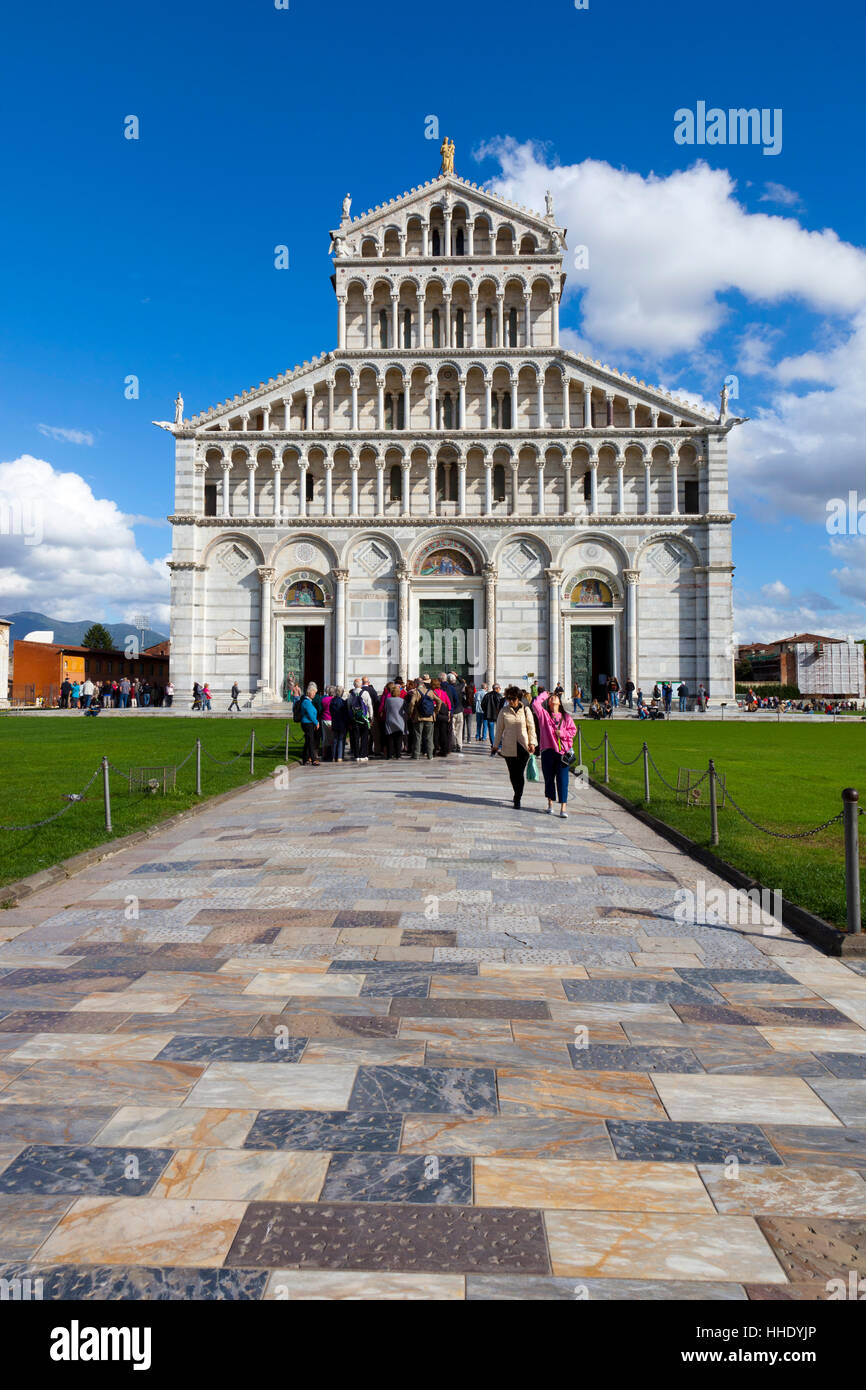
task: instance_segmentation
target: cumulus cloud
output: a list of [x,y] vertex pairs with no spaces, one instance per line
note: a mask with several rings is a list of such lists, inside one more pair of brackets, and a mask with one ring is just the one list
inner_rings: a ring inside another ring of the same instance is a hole
[[763,585],[761,591],[767,598],[772,598],[780,601],[784,601],[790,598],[790,590],[782,581],[777,580],[770,583]]
[[760,196],[759,201],[775,203],[790,208],[802,208],[802,201],[799,194],[779,182],[769,181],[764,184],[764,191]]
[[0,531],[4,566],[0,571],[0,611],[35,609],[62,620],[103,617],[120,600],[147,608],[156,626],[164,626],[168,619],[169,582],[165,559],[149,561],[139,550],[129,521],[112,500],[96,497],[87,481],[77,473],[58,471],[48,461],[27,455],[0,464]]
[[40,433],[49,438],[59,441],[81,445],[93,446],[95,438],[91,432],[48,425],[41,423],[36,426]]

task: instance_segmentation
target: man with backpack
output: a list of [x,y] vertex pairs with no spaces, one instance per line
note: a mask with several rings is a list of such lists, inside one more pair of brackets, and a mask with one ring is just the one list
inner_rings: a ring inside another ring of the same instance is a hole
[[369,739],[373,716],[373,702],[368,689],[363,685],[360,677],[355,677],[347,702],[348,710],[350,744],[354,761],[360,763],[367,763],[369,759]]
[[491,746],[493,745],[495,728],[499,714],[505,702],[505,698],[503,694],[499,683],[495,683],[492,689],[484,697],[482,701],[482,712],[484,720],[484,727],[485,733],[489,739]]
[[231,693],[231,702],[228,708],[228,712],[231,712],[232,708],[235,708],[239,713],[240,711],[238,701],[240,691],[237,680],[232,684]]
[[438,702],[431,687],[429,675],[425,674],[417,683],[408,700],[408,713],[411,729],[411,758],[417,761],[423,754],[428,760],[432,760],[434,749],[434,727]]

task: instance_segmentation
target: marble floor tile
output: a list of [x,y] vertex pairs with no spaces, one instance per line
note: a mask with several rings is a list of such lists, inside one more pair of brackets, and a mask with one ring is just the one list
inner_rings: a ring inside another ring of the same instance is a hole
[[506,1067],[498,1070],[497,1077],[501,1114],[508,1117],[519,1116],[583,1119],[627,1117],[633,1119],[664,1119],[665,1111],[647,1075],[621,1073],[586,1073],[569,1076],[563,1072],[516,1070]]
[[821,1217],[802,1219],[760,1215],[757,1219],[759,1228],[773,1250],[787,1277],[792,1282],[841,1278],[847,1289],[850,1273],[853,1269],[862,1278],[864,1243],[866,1239],[866,1223],[861,1219],[836,1219]]
[[464,1277],[459,1275],[444,1275],[367,1273],[304,1270],[276,1270],[269,1277],[264,1298],[291,1301],[327,1300],[342,1301],[458,1301],[464,1299]]
[[739,1164],[774,1165],[782,1161],[757,1124],[698,1123],[685,1121],[639,1121],[609,1120],[607,1126],[617,1159],[630,1161],[637,1160],[677,1163],[728,1163],[734,1157]]
[[29,1277],[41,1279],[42,1300],[63,1301],[147,1302],[177,1300],[214,1300],[225,1301],[258,1300],[263,1298],[268,1276],[266,1271],[247,1271],[240,1269],[122,1266],[20,1265],[0,1265],[0,1278],[12,1279]]
[[118,1109],[98,1132],[95,1139],[99,1144],[119,1147],[132,1146],[176,1148],[241,1148],[256,1117],[256,1110],[198,1109],[191,1107],[126,1106]]
[[405,1203],[322,1203],[314,1204],[251,1203],[225,1262],[229,1266],[335,1270],[442,1273],[494,1272],[517,1270],[532,1273],[550,1272],[542,1222],[539,1212]]
[[815,1217],[866,1217],[866,1183],[860,1175],[849,1168],[812,1163],[792,1166],[745,1165],[734,1178],[723,1166],[702,1165],[698,1171],[719,1213]]
[[494,998],[459,999],[450,997],[432,999],[396,998],[391,1002],[390,1015],[401,1018],[438,1018],[548,1019],[551,1015],[547,1000],[538,999],[515,999],[501,1000]]
[[609,1159],[615,1156],[603,1123],[599,1121],[561,1120],[530,1117],[435,1117],[407,1115],[403,1123],[401,1151],[408,1153],[485,1155],[489,1156],[508,1155],[518,1158]]
[[738,1122],[834,1125],[840,1123],[828,1105],[824,1104],[805,1080],[791,1077],[774,1077],[770,1088],[763,1077],[719,1075],[688,1076],[653,1073],[651,1079],[670,1119],[715,1123]]
[[212,1063],[190,1091],[187,1102],[190,1106],[207,1108],[250,1109],[274,1108],[327,1110],[347,1106],[358,1069],[354,1065],[300,1066],[277,1066],[267,1063],[219,1063]]
[[364,1065],[423,1066],[425,1058],[425,1044],[393,1039],[346,1039],[318,1039],[307,1042],[302,1059],[302,1065],[353,1064]]
[[96,1058],[106,1061],[126,1060],[141,1061],[154,1060],[171,1039],[171,1032],[140,1034],[130,1033],[107,1034],[85,1033],[36,1033],[9,1055],[11,1061],[34,1061],[52,1059],[68,1060]]
[[846,1126],[866,1126],[866,1081],[854,1080],[829,1079],[827,1080],[815,1080],[810,1083],[813,1090],[840,1121]]
[[747,1295],[742,1286],[734,1283],[691,1282],[678,1280],[610,1279],[584,1279],[576,1286],[574,1278],[527,1276],[469,1275],[466,1279],[466,1300],[568,1301],[573,1303],[577,1295],[591,1302],[604,1301],[746,1301]]
[[3,1099],[19,1103],[67,1106],[110,1104],[117,1106],[128,1104],[168,1104],[182,1102],[201,1074],[201,1066],[185,1063],[84,1060],[77,1061],[42,1061],[33,1063],[7,1086]]
[[866,1029],[843,1028],[789,1027],[762,1026],[758,1029],[767,1042],[775,1049],[782,1051],[805,1050],[819,1055],[825,1052],[835,1053],[866,1054]]
[[836,1167],[851,1167],[866,1170],[866,1128],[833,1128],[812,1126],[764,1125],[764,1134],[786,1164],[826,1163]]
[[545,1215],[553,1274],[563,1276],[629,1279],[783,1283],[786,1276],[756,1222],[749,1217],[653,1213],[618,1214],[597,1212],[556,1211]]
[[475,1161],[475,1201],[481,1206],[606,1211],[711,1213],[713,1205],[695,1168],[685,1163],[653,1162],[580,1161],[490,1157],[478,1157]]
[[321,1197],[322,1201],[347,1202],[401,1202],[431,1204],[467,1204],[472,1202],[472,1161],[469,1157],[453,1156],[367,1153],[363,1152],[344,1152],[332,1155]]
[[437,1067],[361,1066],[348,1103],[348,1109],[390,1113],[423,1113],[468,1115],[497,1113],[496,1076],[493,1070],[485,1068]]
[[255,1151],[249,1148],[217,1149],[180,1149],[171,1158],[153,1189],[153,1195],[173,1199],[316,1201],[320,1196],[331,1156],[327,1153],[296,1153]]
[[76,1200],[39,1249],[39,1261],[56,1263],[103,1264],[135,1264],[219,1266],[223,1264],[247,1209],[244,1201],[169,1200],[155,1197],[117,1198],[84,1197]]
[[259,1111],[244,1142],[246,1148],[330,1151],[335,1152],[396,1153],[400,1145],[402,1118],[399,1114],[340,1110],[326,1111],[280,1109]]
[[359,995],[365,976],[355,974],[327,975],[293,971],[271,971],[258,973],[245,987],[242,993],[246,996],[277,996],[286,999],[296,997],[319,996],[331,997]]
[[106,1195],[143,1196],[149,1193],[171,1157],[171,1151],[157,1148],[137,1149],[117,1149],[93,1145],[58,1145],[30,1144],[0,1174],[0,1193],[42,1194],[55,1196]]
[[641,1072],[662,1071],[670,1073],[700,1073],[703,1069],[695,1054],[689,1048],[665,1047],[655,1047],[599,1043],[580,1046],[570,1042],[568,1049],[572,1067],[576,1070],[628,1072]]
[[252,1030],[252,1037],[273,1037],[279,1033],[294,1037],[313,1039],[335,1040],[343,1038],[350,1040],[385,1040],[398,1038],[399,1020],[385,1015],[364,1015],[336,1014],[318,1009],[312,1008],[299,1013],[263,1014]]
[[215,1061],[229,1062],[298,1063],[305,1051],[306,1038],[279,1033],[270,1037],[184,1036],[170,1038],[159,1053],[159,1060],[200,1062],[203,1066]]
[[43,1193],[25,1193],[21,1194],[0,1194],[0,1260],[28,1260],[39,1248],[45,1239],[71,1206],[73,1199],[67,1196],[60,1196]]
[[0,1142],[5,1143],[16,1141],[50,1143],[86,1143],[91,1141],[113,1114],[112,1106],[91,1106],[61,1107],[51,1104],[19,1104],[4,1102],[0,1096]]

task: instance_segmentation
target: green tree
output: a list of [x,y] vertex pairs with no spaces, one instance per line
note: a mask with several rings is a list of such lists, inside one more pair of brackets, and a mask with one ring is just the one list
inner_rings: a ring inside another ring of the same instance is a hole
[[114,646],[113,640],[110,633],[105,626],[99,623],[95,623],[89,627],[82,640],[82,646],[95,650],[112,650]]

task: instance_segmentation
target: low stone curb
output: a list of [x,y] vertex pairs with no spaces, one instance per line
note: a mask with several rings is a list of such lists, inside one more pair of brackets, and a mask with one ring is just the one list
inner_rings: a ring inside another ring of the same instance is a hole
[[254,781],[207,798],[202,801],[150,826],[109,841],[61,861],[58,864],[17,881],[0,887],[0,903],[4,908],[21,906],[21,900],[29,897],[43,889],[75,876],[79,872],[113,855],[151,838],[165,830],[254,788],[268,778],[259,778]]
[[[747,891],[772,892],[757,880],[750,877],[642,808],[635,805],[603,783],[590,778],[590,785],[692,858],[735,887]],[[866,955],[866,933],[854,936],[842,931],[814,914],[782,897],[782,923],[792,931],[831,956],[855,956]]]

